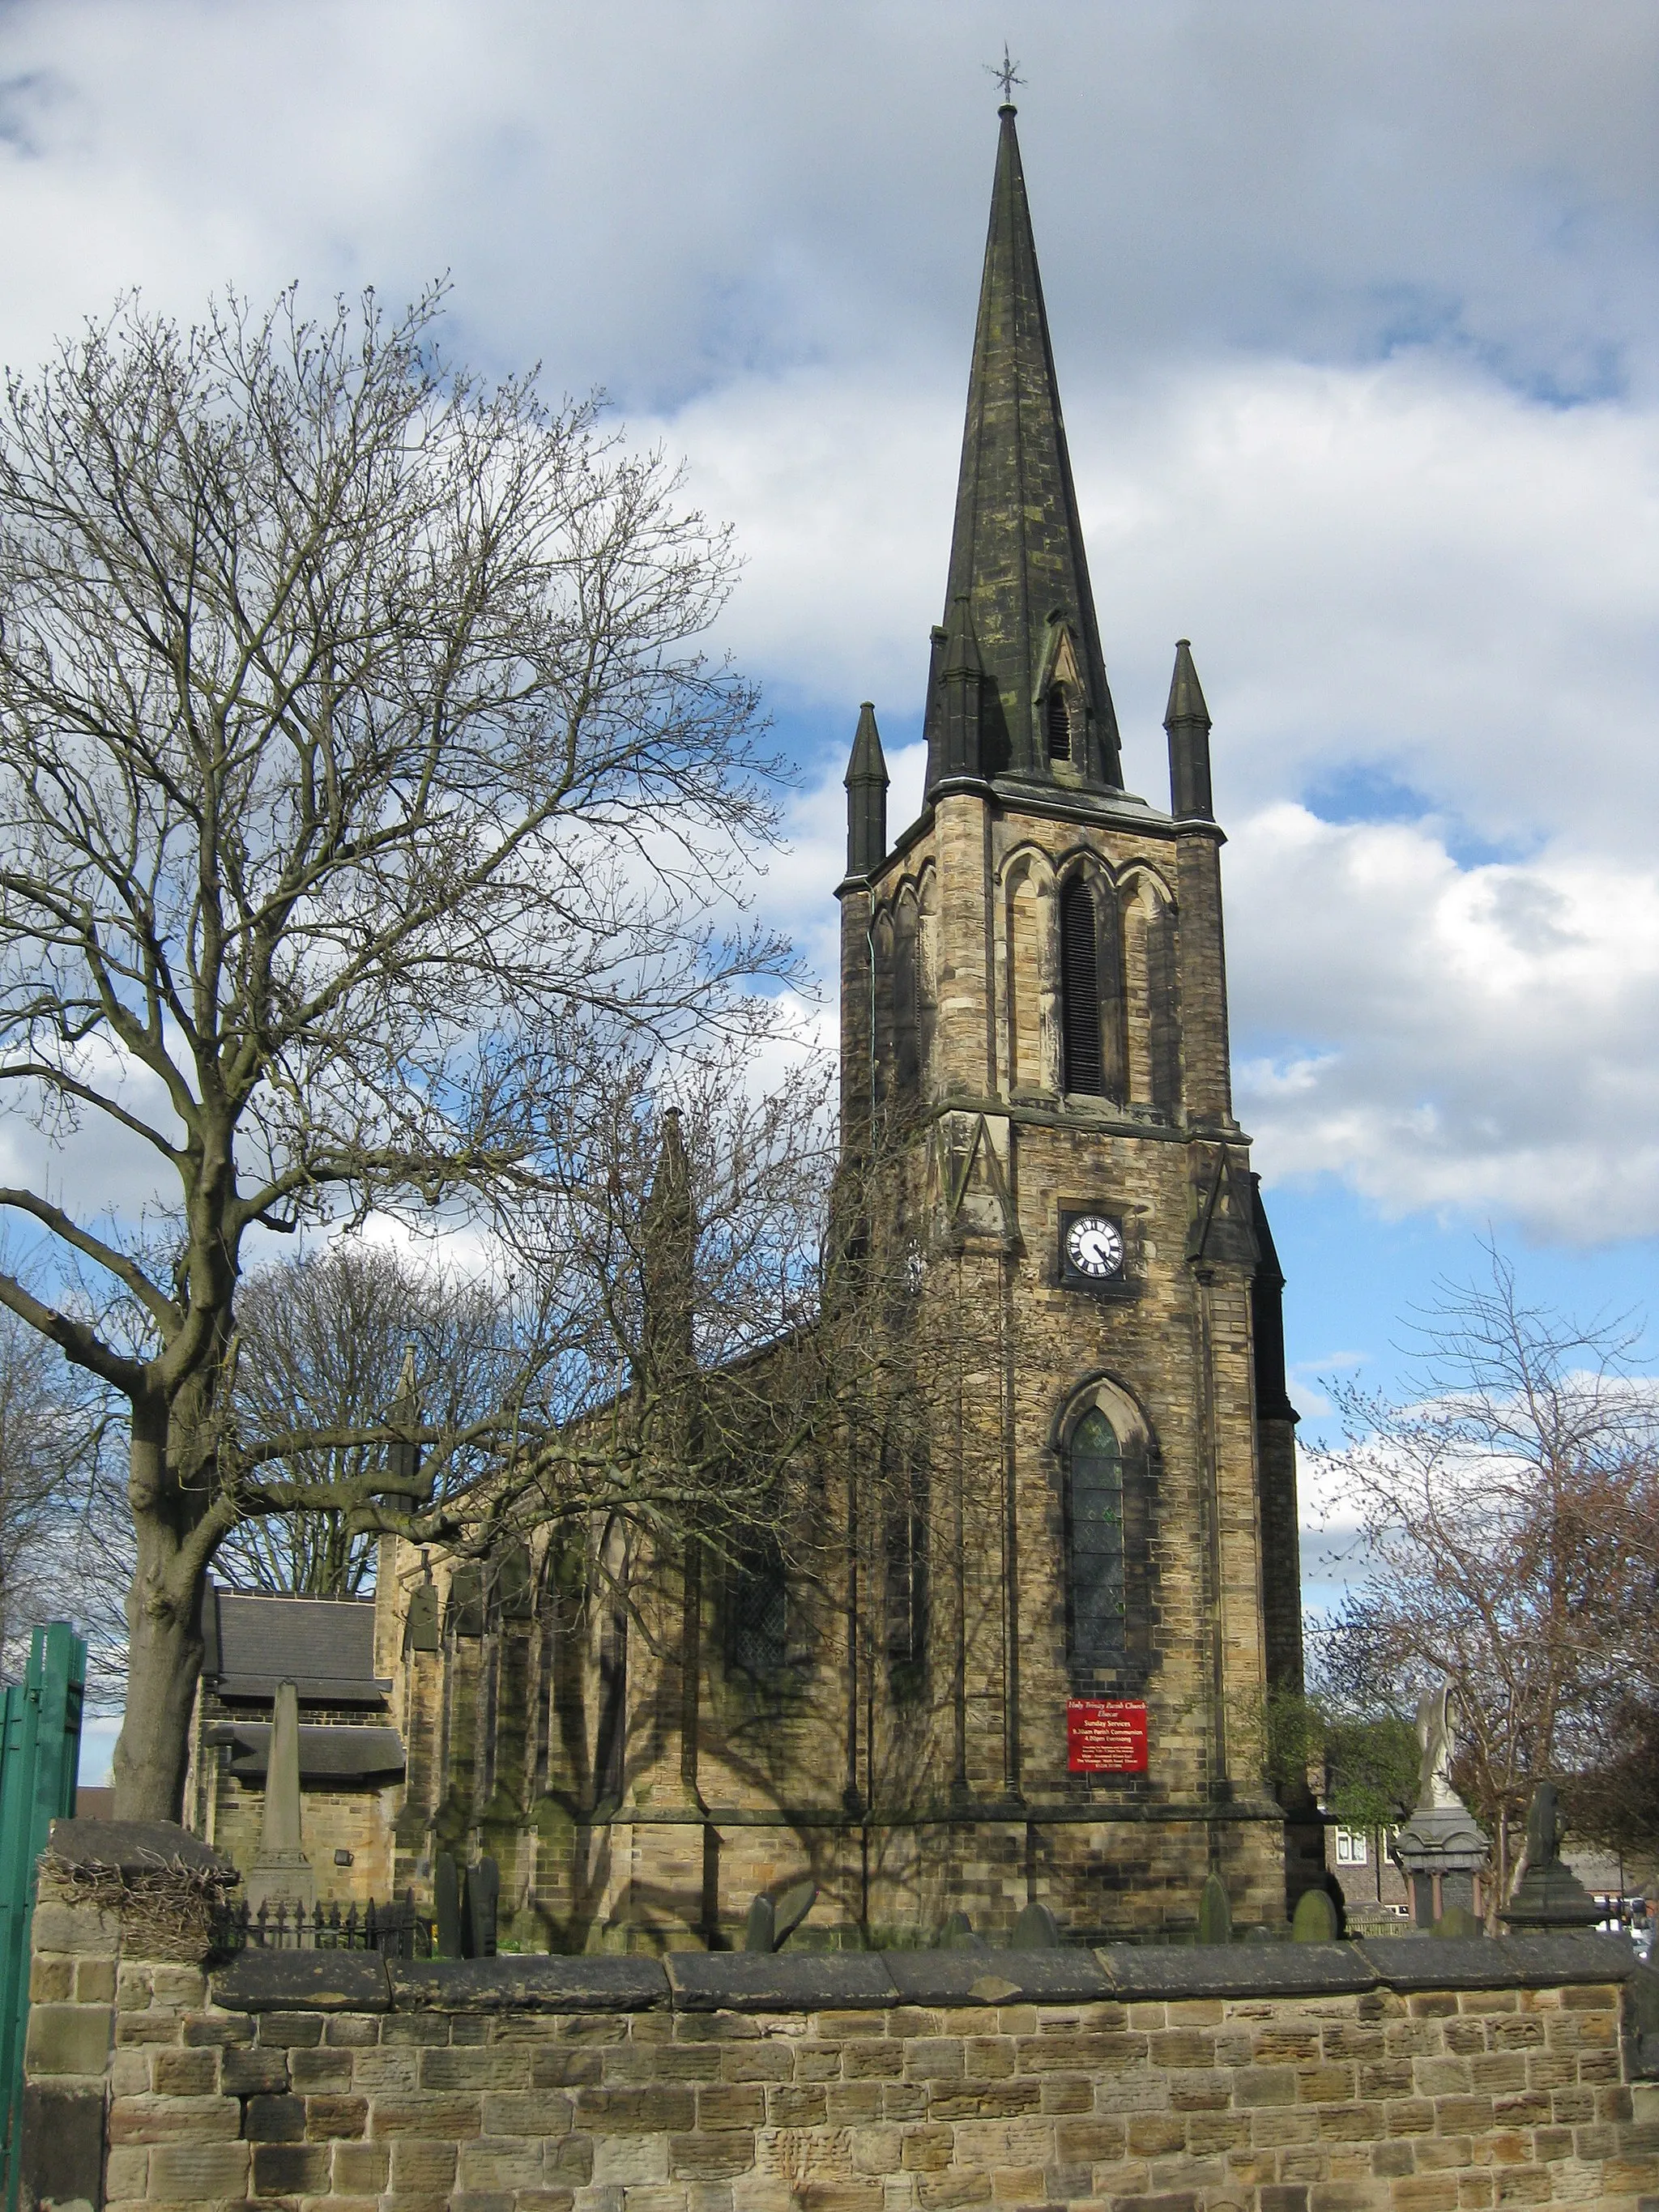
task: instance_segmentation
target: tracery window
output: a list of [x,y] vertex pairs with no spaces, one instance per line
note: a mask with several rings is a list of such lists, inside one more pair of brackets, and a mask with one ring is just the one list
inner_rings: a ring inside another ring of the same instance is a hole
[[1123,1660],[1126,1648],[1123,1458],[1118,1438],[1104,1414],[1097,1407],[1085,1414],[1072,1437],[1067,1467],[1067,1553],[1069,1608],[1073,1666],[1083,1669],[1117,1667]]

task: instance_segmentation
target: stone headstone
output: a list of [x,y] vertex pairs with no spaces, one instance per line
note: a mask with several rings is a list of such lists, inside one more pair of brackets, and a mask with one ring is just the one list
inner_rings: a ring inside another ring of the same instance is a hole
[[788,1938],[807,1917],[817,1899],[817,1885],[808,1879],[790,1886],[774,1902],[774,1950],[781,1949]]
[[772,1954],[776,1948],[775,1912],[773,1899],[763,1892],[757,1894],[751,1902],[746,1920],[743,1949],[750,1953]]
[[1305,1891],[1297,1901],[1291,1921],[1291,1941],[1302,1943],[1323,1943],[1337,1941],[1338,1918],[1335,1905],[1325,1889],[1316,1888]]
[[316,1879],[302,1841],[297,1687],[292,1680],[283,1680],[276,1691],[258,1852],[245,1881],[248,1907],[283,1905],[309,1912],[316,1903]]
[[1231,1942],[1232,1931],[1230,1899],[1224,1885],[1218,1874],[1212,1871],[1206,1879],[1200,1896],[1197,1939],[1200,1945],[1224,1945]]
[[474,1959],[494,1958],[497,1954],[500,1877],[498,1863],[486,1854],[466,1869],[462,1894],[462,1913],[464,1955]]
[[746,1920],[743,1950],[754,1953],[777,1953],[809,1914],[817,1897],[817,1885],[809,1879],[789,1886],[775,1899],[763,1892],[752,1900]]
[[1032,1899],[1028,1902],[1016,1919],[1010,1940],[1010,1948],[1018,1951],[1039,1951],[1057,1950],[1061,1948],[1061,1938],[1055,1916],[1048,1906]]
[[959,1910],[952,1912],[944,1923],[939,1940],[939,1948],[984,1951],[989,1948],[983,1938],[975,1934],[967,1914]]
[[1449,1940],[1469,1940],[1483,1937],[1486,1932],[1485,1924],[1470,1908],[1454,1904],[1446,1909],[1435,1923],[1431,1931],[1433,1937]]
[[1523,1874],[1500,1917],[1516,1933],[1595,1925],[1603,1917],[1601,1909],[1559,1856],[1563,1831],[1555,1784],[1545,1780],[1536,1787],[1528,1815]]
[[436,1856],[434,1869],[434,1915],[436,1923],[435,1941],[438,1956],[447,1959],[459,1959],[463,1955],[460,1904],[460,1885],[456,1861],[451,1854],[442,1851]]

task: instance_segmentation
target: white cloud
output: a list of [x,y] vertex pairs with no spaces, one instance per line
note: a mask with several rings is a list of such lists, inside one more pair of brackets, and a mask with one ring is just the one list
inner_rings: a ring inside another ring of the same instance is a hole
[[1084,361],[1240,344],[1322,359],[1375,358],[1415,335],[1474,354],[1518,382],[1595,391],[1651,374],[1656,325],[1649,264],[1655,191],[1649,93],[1659,27],[1643,0],[1566,11],[1540,0],[1351,0],[1341,9],[1273,0],[1247,9],[1089,8],[1079,0],[1021,0],[1013,26],[993,0],[626,0],[601,10],[561,0],[273,0],[256,9],[195,0],[17,0],[4,12],[0,294],[8,328],[44,334],[136,276],[188,304],[209,277],[407,284],[453,265],[473,330],[514,358],[544,354],[557,380],[681,393],[750,364],[959,348],[971,310],[993,119],[981,59],[1012,29],[1025,66],[1026,164],[1062,337]]
[[1391,1215],[1426,1208],[1471,1218],[1515,1219],[1541,1239],[1587,1243],[1659,1232],[1659,882],[1652,870],[1548,853],[1533,862],[1460,867],[1430,827],[1329,823],[1285,803],[1240,824],[1229,855],[1230,972],[1242,1031],[1279,1034],[1284,1044],[1239,1065],[1238,1106],[1270,1178],[1329,1172],[1345,1177]]
[[[1650,579],[1659,571],[1659,412],[1608,404],[1564,410],[1527,400],[1469,368],[1415,355],[1358,370],[1231,359],[1110,392],[1096,385],[1067,391],[1068,413],[1095,589],[1132,784],[1156,800],[1166,791],[1161,722],[1175,636],[1191,635],[1213,715],[1218,801],[1224,819],[1275,793],[1379,768],[1447,812],[1465,836],[1527,842],[1547,835],[1641,845],[1659,798],[1659,743],[1650,743],[1659,664]],[[933,389],[817,369],[735,380],[654,427],[691,454],[693,491],[736,522],[750,564],[726,630],[742,658],[794,690],[836,699],[848,723],[865,695],[884,714],[919,709],[929,625],[941,612],[964,380]]]
[[[1385,1206],[1518,1217],[1539,1235],[1597,1238],[1659,1225],[1651,1051],[1659,662],[1650,581],[1659,568],[1659,339],[1649,98],[1659,20],[1642,0],[1571,12],[1533,0],[1377,0],[1128,10],[1026,0],[1011,32],[1030,81],[1021,128],[1103,629],[1135,787],[1163,794],[1161,714],[1174,637],[1192,635],[1216,722],[1242,1098],[1273,1173],[1340,1175]],[[373,279],[391,299],[452,267],[459,349],[502,367],[543,356],[553,387],[607,383],[694,463],[694,488],[738,525],[749,574],[724,633],[748,665],[842,730],[794,806],[795,848],[759,891],[832,983],[845,750],[863,696],[908,739],[939,602],[993,132],[980,62],[1006,28],[989,0],[625,3],[609,11],[537,0],[279,0],[256,10],[195,0],[34,0],[0,16],[0,355],[22,363],[125,284],[184,314],[229,277],[260,297],[297,274],[314,295]],[[86,1163],[88,1203],[129,1187],[137,1164]],[[895,762],[894,823],[914,812]]]
[[[1081,413],[1079,480],[1132,784],[1162,799],[1162,697],[1173,635],[1194,635],[1213,714],[1220,807],[1234,840],[1224,861],[1241,1109],[1272,1176],[1338,1175],[1392,1214],[1425,1208],[1477,1222],[1518,1220],[1534,1237],[1583,1243],[1659,1232],[1659,1142],[1643,1142],[1659,1104],[1659,890],[1650,828],[1659,799],[1650,578],[1659,571],[1659,416],[1607,405],[1565,410],[1528,402],[1474,373],[1417,357],[1350,372],[1231,362]],[[808,694],[837,696],[849,737],[856,699],[873,691],[884,717],[914,714],[942,580],[954,454],[925,428],[945,410],[809,374],[744,383],[693,404],[672,426],[696,456],[696,488],[736,517],[756,559],[728,626],[741,655]],[[761,895],[834,975],[832,884],[840,871],[840,750],[797,811],[798,853]],[[1376,771],[1407,788],[1382,799],[1418,818],[1342,823],[1278,794],[1314,788],[1327,812],[1371,808]],[[913,748],[889,818],[910,819],[921,749]]]

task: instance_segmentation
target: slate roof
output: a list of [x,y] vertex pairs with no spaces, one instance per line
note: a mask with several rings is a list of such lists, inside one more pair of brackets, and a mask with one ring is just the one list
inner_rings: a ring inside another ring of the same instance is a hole
[[245,1595],[212,1586],[204,1609],[204,1679],[222,1699],[270,1703],[282,1680],[294,1680],[302,1703],[379,1707],[392,1686],[374,1672],[374,1607],[372,1601]]
[[[398,1731],[391,1726],[337,1724],[301,1725],[298,1731],[301,1782],[346,1784],[390,1781],[403,1778],[406,1753]],[[264,1783],[268,1769],[272,1727],[269,1723],[238,1722],[215,1723],[205,1733],[209,1746],[231,1745],[230,1770],[240,1780]]]

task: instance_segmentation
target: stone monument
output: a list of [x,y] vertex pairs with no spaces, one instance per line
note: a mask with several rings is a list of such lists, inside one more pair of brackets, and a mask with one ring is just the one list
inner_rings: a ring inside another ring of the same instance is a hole
[[1528,1814],[1523,1872],[1508,1905],[1501,1911],[1501,1918],[1515,1933],[1593,1926],[1602,1918],[1602,1909],[1559,1856],[1562,1833],[1556,1786],[1547,1780],[1536,1787]]
[[1488,1839],[1450,1784],[1452,1689],[1449,1682],[1420,1699],[1416,1724],[1422,1750],[1418,1801],[1409,1822],[1398,1832],[1395,1851],[1411,1883],[1415,1925],[1428,1932],[1445,1911],[1454,1907],[1475,1913],[1475,1876],[1488,1864]]
[[297,1688],[293,1680],[283,1680],[276,1688],[265,1783],[264,1803],[258,1853],[246,1879],[245,1890],[249,1908],[257,1913],[261,1905],[295,1907],[309,1914],[316,1901],[316,1877],[302,1844]]

